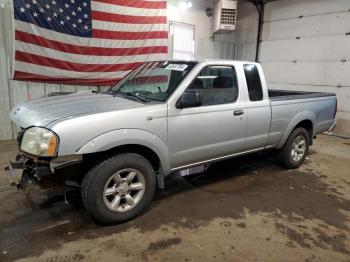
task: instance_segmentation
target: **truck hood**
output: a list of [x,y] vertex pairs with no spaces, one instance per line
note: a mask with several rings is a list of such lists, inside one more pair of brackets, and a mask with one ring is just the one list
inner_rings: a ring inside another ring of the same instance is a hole
[[116,97],[106,94],[87,92],[81,92],[83,93],[78,93],[67,95],[47,97],[25,102],[19,104],[12,109],[10,113],[10,117],[13,122],[20,127],[25,128],[32,126],[46,126],[51,122],[67,118],[73,118],[77,116],[92,114],[111,111],[122,110],[146,106],[141,103],[120,97]]

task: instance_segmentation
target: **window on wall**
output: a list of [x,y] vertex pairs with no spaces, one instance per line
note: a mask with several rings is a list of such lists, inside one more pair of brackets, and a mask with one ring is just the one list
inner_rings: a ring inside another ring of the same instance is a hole
[[183,59],[187,60],[196,58],[195,57],[195,26],[193,25],[175,22],[171,21],[170,26],[170,33],[172,37],[172,57],[175,59]]
[[244,69],[247,85],[249,96],[250,101],[259,101],[263,100],[263,92],[260,78],[259,74],[258,69],[255,64],[244,64]]

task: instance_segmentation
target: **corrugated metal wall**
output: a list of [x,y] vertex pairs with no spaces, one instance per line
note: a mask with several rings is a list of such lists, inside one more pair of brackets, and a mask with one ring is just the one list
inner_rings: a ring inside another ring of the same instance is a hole
[[9,76],[11,71],[10,67],[11,55],[10,50],[8,47],[9,42],[6,42],[7,39],[11,39],[11,36],[9,28],[11,23],[11,15],[9,6],[2,4],[0,7],[0,70],[0,139],[7,139],[11,137],[13,132],[10,122],[8,118],[8,110],[11,105],[10,101],[9,84]]
[[227,59],[244,60],[253,61],[255,57],[255,45],[247,44],[241,44],[237,43],[237,44],[230,42],[215,42],[211,40],[197,40],[196,49],[196,58],[200,60],[203,59]]

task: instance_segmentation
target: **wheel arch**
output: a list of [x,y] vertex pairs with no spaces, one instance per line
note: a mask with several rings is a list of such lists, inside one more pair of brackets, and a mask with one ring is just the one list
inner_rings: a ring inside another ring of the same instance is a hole
[[312,145],[313,141],[315,122],[316,124],[316,118],[313,112],[301,112],[301,113],[295,116],[286,128],[280,141],[278,144],[277,148],[282,148],[286,142],[291,133],[297,128],[302,127],[306,129],[308,131],[310,140],[310,145]]
[[297,128],[301,127],[307,130],[307,131],[309,135],[310,141],[310,145],[312,145],[313,141],[314,126],[312,121],[308,119],[306,119],[302,121],[297,124],[292,131],[293,131]]
[[165,175],[170,174],[170,166],[168,146],[163,140],[154,134],[145,130],[133,129],[125,129],[121,130],[116,130],[105,133],[92,139],[79,148],[76,153],[94,161],[97,159],[105,158],[114,154],[121,153],[136,153],[141,155],[150,161],[156,172],[158,171]]
[[161,160],[156,152],[152,149],[144,145],[136,144],[124,144],[112,148],[108,150],[84,155],[84,160],[89,163],[93,166],[102,161],[110,157],[114,156],[118,154],[123,154],[130,153],[137,154],[143,157],[148,160],[151,164],[155,172],[157,179],[157,184],[159,188],[164,188],[164,173]]

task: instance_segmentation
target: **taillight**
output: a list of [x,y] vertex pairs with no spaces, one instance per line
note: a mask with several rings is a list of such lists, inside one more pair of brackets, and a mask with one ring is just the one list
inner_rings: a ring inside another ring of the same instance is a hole
[[337,96],[336,98],[336,102],[335,107],[334,118],[335,118],[338,111],[338,105]]

